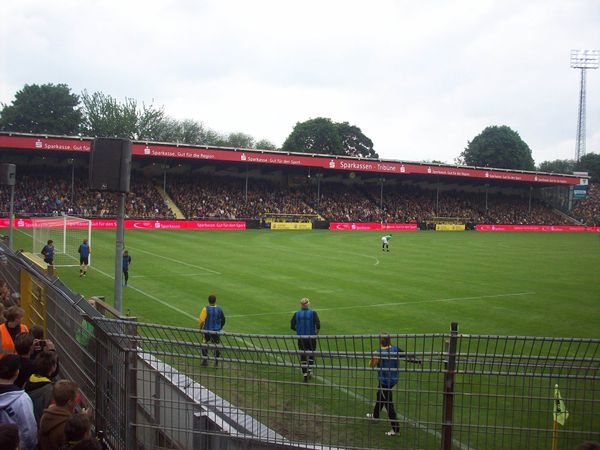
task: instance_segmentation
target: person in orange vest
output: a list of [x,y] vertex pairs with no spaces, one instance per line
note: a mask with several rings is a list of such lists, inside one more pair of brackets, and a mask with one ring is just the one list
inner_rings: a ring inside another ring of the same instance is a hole
[[25,313],[21,307],[13,306],[4,311],[4,316],[7,321],[0,326],[0,358],[1,358],[8,354],[16,354],[14,340],[18,334],[28,332],[28,328],[21,323]]

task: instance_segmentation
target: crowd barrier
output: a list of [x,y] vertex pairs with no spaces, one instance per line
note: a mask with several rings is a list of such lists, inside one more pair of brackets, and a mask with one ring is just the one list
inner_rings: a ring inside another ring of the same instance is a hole
[[[219,344],[205,344],[200,330],[138,322],[135,318],[122,317],[99,301],[95,306],[63,285],[59,279],[47,275],[20,253],[14,254],[0,243],[0,277],[7,280],[12,289],[20,291],[30,322],[43,324],[60,357],[62,376],[76,381],[92,410],[96,429],[103,431],[107,443],[113,450],[170,449],[375,449],[386,448],[462,450],[527,449],[572,449],[586,440],[600,440],[600,339],[470,335],[461,333],[455,324],[447,334],[392,334],[392,343],[398,346],[399,380],[393,391],[400,434],[387,437],[390,424],[384,411],[377,422],[365,415],[373,411],[378,389],[378,370],[369,365],[379,346],[379,335],[319,336],[310,382],[303,383],[297,337],[222,332]],[[555,386],[558,386],[570,417],[554,431]],[[208,365],[203,364],[202,349],[208,350]]]

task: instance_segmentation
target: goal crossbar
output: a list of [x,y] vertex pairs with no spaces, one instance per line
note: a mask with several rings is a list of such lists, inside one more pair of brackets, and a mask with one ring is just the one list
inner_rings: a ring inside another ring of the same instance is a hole
[[[92,224],[91,220],[77,217],[64,215],[65,216],[42,217],[32,218],[32,253],[41,255],[42,248],[46,245],[49,240],[52,240],[55,248],[54,266],[60,267],[79,266],[79,247],[86,238],[91,248],[92,230]],[[88,261],[91,266],[91,253],[88,258]]]

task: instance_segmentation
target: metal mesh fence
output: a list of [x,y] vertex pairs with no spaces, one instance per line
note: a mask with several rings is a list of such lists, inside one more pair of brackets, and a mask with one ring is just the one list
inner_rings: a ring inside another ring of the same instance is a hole
[[[0,273],[16,289],[24,271],[36,280],[28,288],[45,285],[29,307],[37,319],[45,321],[48,337],[56,343],[63,375],[76,381],[93,410],[96,429],[103,431],[111,448],[220,449],[298,448],[405,449],[549,449],[555,439],[557,449],[573,449],[586,440],[600,440],[600,340],[505,336],[482,336],[457,333],[391,335],[392,344],[398,346],[398,384],[390,391],[397,416],[398,433],[392,437],[385,434],[393,428],[385,408],[377,421],[366,415],[374,413],[381,369],[368,365],[380,346],[380,336],[319,336],[315,352],[300,351],[296,336],[282,336],[223,333],[216,339],[209,339],[197,329],[174,327],[104,317],[83,298],[69,291],[58,279],[46,277],[18,255],[9,255],[8,261],[0,265]],[[558,385],[570,416],[553,435],[554,385]],[[310,378],[304,383],[303,370],[310,370]],[[315,364],[307,365],[301,361],[313,358]]]

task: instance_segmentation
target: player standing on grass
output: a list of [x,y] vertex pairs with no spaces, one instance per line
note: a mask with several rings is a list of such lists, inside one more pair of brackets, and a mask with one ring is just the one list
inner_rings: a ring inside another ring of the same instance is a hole
[[[209,344],[211,343],[217,345],[220,343],[220,338],[219,333],[224,326],[226,321],[224,313],[221,307],[216,304],[216,296],[211,294],[208,298],[208,305],[203,308],[199,317],[199,324],[200,328],[203,332],[203,339],[205,344]],[[208,348],[204,347],[202,349],[202,366],[208,366]],[[218,347],[215,351],[215,367],[217,367],[220,355]]]
[[88,239],[84,239],[82,243],[79,247],[78,252],[80,255],[80,277],[87,275],[87,270],[89,263],[89,256],[91,252],[91,249],[88,243]]
[[128,252],[129,251],[125,250],[122,257],[123,258],[122,262],[123,280],[123,284],[126,288],[128,281],[129,276],[128,272],[129,266],[131,262],[131,257]]
[[382,251],[390,251],[389,248],[389,242],[392,238],[392,236],[390,235],[386,235],[381,238],[382,244]]
[[[303,382],[306,383],[311,376],[312,367],[314,364],[314,352],[317,347],[317,336],[320,330],[320,320],[316,311],[309,309],[310,301],[307,297],[300,300],[301,309],[293,315],[291,322],[291,329],[297,332],[298,338],[298,347],[302,352],[300,356],[301,362],[301,368],[303,375]],[[311,352],[310,354],[304,352],[306,351]]]

